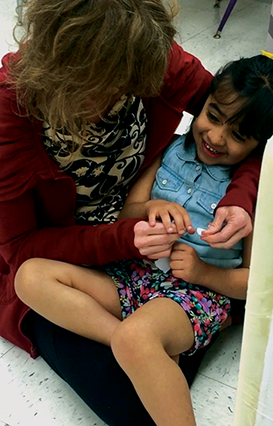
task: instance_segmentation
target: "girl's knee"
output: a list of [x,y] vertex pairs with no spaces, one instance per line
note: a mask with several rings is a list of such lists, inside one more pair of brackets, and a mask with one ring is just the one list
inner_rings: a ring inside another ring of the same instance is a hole
[[127,326],[127,321],[125,320],[120,323],[116,328],[112,336],[111,341],[111,347],[113,352],[115,356],[119,356],[119,353],[122,353],[123,349],[125,351],[130,350],[130,346],[131,346],[134,334],[134,330],[130,327]]
[[19,268],[15,276],[14,285],[15,291],[17,295],[20,299],[24,301],[24,300],[33,290],[34,286],[38,283],[40,279],[41,271],[44,270],[44,264],[43,259],[36,258],[32,258],[25,261]]
[[130,317],[122,322],[120,324],[115,330],[112,337],[111,342],[111,347],[114,355],[118,362],[124,367],[125,367],[128,362],[129,366],[131,364],[139,362],[143,357],[147,355],[154,345],[157,338],[154,334],[150,333],[148,328],[145,325],[144,321]]

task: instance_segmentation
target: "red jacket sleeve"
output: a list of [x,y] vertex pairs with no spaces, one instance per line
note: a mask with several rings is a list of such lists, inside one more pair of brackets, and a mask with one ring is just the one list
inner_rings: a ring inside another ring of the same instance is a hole
[[181,113],[185,111],[196,116],[200,112],[208,95],[209,86],[213,77],[209,71],[205,69],[200,60],[193,55],[183,50],[181,46],[176,43],[174,43],[170,51],[168,61],[168,67],[165,78],[163,89],[161,95],[172,107]]
[[37,222],[35,207],[35,193],[30,190],[17,198],[0,203],[0,252],[6,264],[11,265],[15,272],[27,258],[38,257],[59,260],[79,265],[99,265],[126,258],[134,258],[141,257],[138,251],[134,246],[133,241],[134,239],[133,228],[135,224],[139,219],[127,219],[119,221],[113,224],[94,226],[82,226],[74,225],[62,227],[58,227],[46,226],[40,229]]
[[218,204],[217,208],[224,206],[238,206],[244,208],[251,217],[255,209],[257,196],[258,186],[260,173],[262,157],[258,155],[256,156],[250,156],[236,171],[233,176],[232,180],[227,189],[227,194]]

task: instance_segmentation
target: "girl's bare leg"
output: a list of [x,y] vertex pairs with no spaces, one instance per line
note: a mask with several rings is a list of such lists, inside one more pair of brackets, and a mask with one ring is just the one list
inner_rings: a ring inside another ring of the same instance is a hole
[[66,263],[52,260],[42,259],[30,259],[23,264],[18,271],[15,280],[15,289],[20,299],[34,310],[52,322],[75,333],[110,346],[111,335],[122,319],[119,298],[115,285],[110,277],[105,273]]
[[193,328],[187,316],[181,307],[175,302],[166,298],[160,298],[149,301],[119,325],[114,332],[111,342],[113,352],[117,360],[131,380],[142,402],[157,426],[196,426],[191,402],[189,389],[185,378],[181,370],[171,357],[187,350],[191,347],[194,341]]

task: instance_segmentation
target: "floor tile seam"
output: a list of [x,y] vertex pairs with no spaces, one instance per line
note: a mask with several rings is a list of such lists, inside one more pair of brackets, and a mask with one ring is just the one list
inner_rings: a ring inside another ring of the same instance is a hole
[[[208,30],[212,29],[213,28],[217,27],[216,29],[218,28],[217,25],[217,23],[219,27],[222,17],[221,15],[220,21],[212,24],[209,26],[208,26],[201,31],[188,38],[183,39],[183,43],[184,43],[191,40],[200,35]],[[234,11],[233,9],[232,14],[233,15],[240,13],[246,9],[246,7],[249,11],[249,5],[248,5],[240,7],[240,10]],[[254,7],[254,3],[253,1],[252,7]],[[223,15],[225,11],[224,9],[223,13]],[[182,38],[182,35],[179,36]]]
[[[216,30],[213,32],[215,33],[217,29],[217,22],[215,25],[215,23],[213,24],[212,25],[207,27],[201,31],[188,38],[183,39],[181,42],[184,43],[194,39],[194,38],[199,36],[203,33],[211,29],[212,29]],[[180,37],[182,38],[182,36],[180,33]],[[218,25],[219,27],[219,22]]]
[[220,384],[228,387],[234,390],[237,390],[237,386],[233,386],[222,381],[218,379],[216,379],[212,377],[210,377],[210,376],[203,373],[198,373],[198,375],[199,375],[206,378],[211,380]]
[[[245,7],[241,9],[238,11],[234,11],[234,9],[226,22],[225,26],[226,25],[232,20],[232,16],[234,18],[236,14],[236,18],[237,22],[233,22],[234,27],[238,27],[237,26],[240,16],[238,16],[239,14],[245,16],[246,16],[245,10],[249,11],[250,9],[250,7]],[[253,6],[253,11],[256,12],[256,10]],[[221,21],[221,19],[218,25],[219,26]],[[252,18],[250,16],[250,22]],[[222,17],[221,18],[222,20]]]
[[13,346],[8,349],[7,350],[7,351],[3,353],[0,357],[1,360],[7,353],[8,355],[8,352],[11,352],[9,351],[15,348],[14,344]]
[[[243,7],[243,5],[238,6],[241,8],[236,8],[237,4],[237,3],[235,4],[234,8],[231,13],[228,19],[229,20],[231,20],[233,15],[234,18],[234,16],[244,12],[245,10],[249,11],[251,9],[255,11],[257,9],[254,2],[251,2],[251,4],[245,5]],[[225,9],[224,9],[220,19],[219,26],[222,18],[223,18],[225,11]],[[238,4],[239,5],[239,2]],[[236,26],[236,23],[235,24]]]
[[[218,22],[214,23],[209,26],[208,26],[202,30],[196,33],[192,36],[187,38],[185,38],[180,42],[184,43],[194,39],[194,38],[199,36],[209,30],[214,29],[214,33],[215,33],[220,24],[221,20]],[[182,40],[182,36],[180,33],[180,37]]]

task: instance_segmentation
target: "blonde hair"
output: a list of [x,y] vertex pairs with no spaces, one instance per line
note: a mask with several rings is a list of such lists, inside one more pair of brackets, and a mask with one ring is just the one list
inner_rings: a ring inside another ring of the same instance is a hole
[[54,129],[65,128],[74,132],[87,121],[107,110],[118,94],[132,94],[136,96],[145,97],[157,95],[160,91],[167,65],[167,56],[173,42],[175,31],[172,19],[177,10],[177,1],[173,0],[168,10],[161,0],[28,0],[24,17],[25,34],[19,42],[19,56],[10,65],[10,82],[16,86],[18,102],[26,108],[27,113],[42,120],[46,119]]

